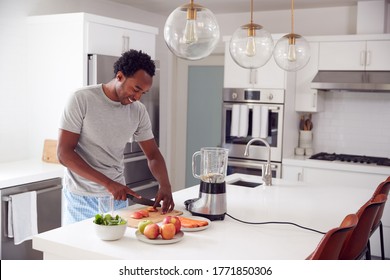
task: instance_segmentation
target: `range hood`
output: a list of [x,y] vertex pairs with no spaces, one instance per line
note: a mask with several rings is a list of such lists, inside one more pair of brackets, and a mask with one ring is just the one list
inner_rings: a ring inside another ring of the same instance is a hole
[[327,90],[336,90],[359,91],[390,92],[390,71],[319,71],[314,78],[311,84],[312,89]]

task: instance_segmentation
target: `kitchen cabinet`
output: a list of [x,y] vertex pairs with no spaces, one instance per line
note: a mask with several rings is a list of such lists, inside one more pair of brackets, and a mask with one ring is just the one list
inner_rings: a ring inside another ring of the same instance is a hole
[[374,182],[378,182],[384,181],[387,177],[386,175],[365,173],[349,171],[341,170],[336,170],[321,168],[308,167],[290,166],[283,164],[282,173],[283,179],[293,181],[299,181],[308,183],[325,184],[330,184],[335,183],[344,185],[353,186],[359,185],[363,187],[366,186],[371,186]]
[[318,71],[318,66],[319,42],[309,42],[311,55],[310,59],[308,63],[305,67],[300,70],[296,72],[296,85],[295,106],[295,110],[299,112],[318,112],[323,110],[324,105],[324,97],[321,92],[311,88],[311,83]]
[[88,65],[87,54],[92,53],[115,56],[121,55],[122,51],[129,48],[140,49],[148,53],[154,60],[155,56],[155,39],[158,29],[154,27],[136,24],[125,21],[84,13],[71,13],[54,15],[32,16],[27,18],[27,88],[29,92],[26,101],[29,105],[29,124],[30,146],[35,147],[33,153],[36,157],[42,154],[41,147],[45,139],[56,139],[58,134],[58,125],[60,116],[70,94],[76,89],[87,85],[88,81],[87,72]]
[[[379,167],[363,165],[335,163],[330,162],[322,163],[311,160],[285,160],[284,158],[282,166],[282,180],[303,182],[315,185],[337,185],[344,186],[347,188],[357,188],[363,190],[370,190],[370,196],[366,196],[368,200],[378,185],[388,177],[390,173],[390,168],[386,167]],[[388,202],[382,218],[382,222],[384,227],[384,236],[390,236],[390,207]],[[380,256],[380,244],[378,231],[371,238],[371,244],[372,254],[376,256]],[[390,256],[390,245],[385,245],[385,255]],[[350,197],[353,197],[352,192]]]
[[148,53],[151,57],[155,58],[155,34],[138,30],[93,22],[87,22],[87,39],[88,37],[87,50],[88,53],[109,55],[114,56],[119,56],[124,52],[130,49],[136,49]]
[[263,67],[256,69],[247,69],[240,66],[234,61],[230,54],[229,47],[229,41],[225,41],[225,53],[224,76],[224,88],[254,88],[285,89],[285,71],[278,66],[272,56],[270,59]]
[[319,65],[319,70],[362,70],[381,71],[390,70],[390,57],[389,53],[390,47],[390,40],[364,40],[360,41],[351,41],[329,42],[320,42]]

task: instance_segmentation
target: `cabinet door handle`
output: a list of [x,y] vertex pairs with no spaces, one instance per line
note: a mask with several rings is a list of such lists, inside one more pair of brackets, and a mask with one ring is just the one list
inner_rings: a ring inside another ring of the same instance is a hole
[[299,181],[303,181],[301,180],[302,174],[300,171],[297,175],[297,180]]
[[312,103],[312,107],[315,108],[316,107],[317,99],[317,93],[315,92],[313,92],[313,99],[312,97],[313,102]]
[[361,66],[365,66],[366,64],[366,51],[361,51],[360,56],[360,64]]
[[369,66],[371,62],[371,51],[367,51],[366,54],[366,66]]
[[129,36],[122,36],[122,53],[128,51],[129,49]]
[[250,81],[249,81],[252,86],[256,84],[257,84],[257,69],[251,69],[250,72]]

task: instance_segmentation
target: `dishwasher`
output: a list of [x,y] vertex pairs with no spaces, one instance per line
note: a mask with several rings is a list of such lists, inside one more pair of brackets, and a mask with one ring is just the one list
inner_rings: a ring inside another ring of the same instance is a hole
[[8,237],[8,203],[11,199],[10,195],[33,191],[36,191],[37,195],[37,211],[38,233],[44,232],[61,226],[61,213],[62,189],[61,178],[55,178],[31,183],[5,188],[0,190],[1,198],[1,251],[1,260],[38,260],[43,259],[43,253],[32,248],[32,240],[28,240],[16,245],[14,243],[14,239]]

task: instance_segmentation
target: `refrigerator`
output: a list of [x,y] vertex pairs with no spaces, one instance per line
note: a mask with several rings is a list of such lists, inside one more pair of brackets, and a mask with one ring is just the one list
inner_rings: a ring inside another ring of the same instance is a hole
[[[124,174],[127,186],[147,198],[154,198],[155,195],[158,189],[158,183],[151,173],[148,166],[146,157],[137,143],[130,140],[126,145],[124,149]],[[106,83],[113,79],[115,75],[113,66],[119,57],[95,54],[88,54],[88,85]],[[154,61],[156,66],[156,70],[152,86],[148,93],[143,95],[140,101],[145,105],[151,121],[153,134],[158,145],[159,145],[159,108],[160,98],[159,94],[160,72],[159,61]],[[133,203],[130,199],[129,201],[129,205]]]

